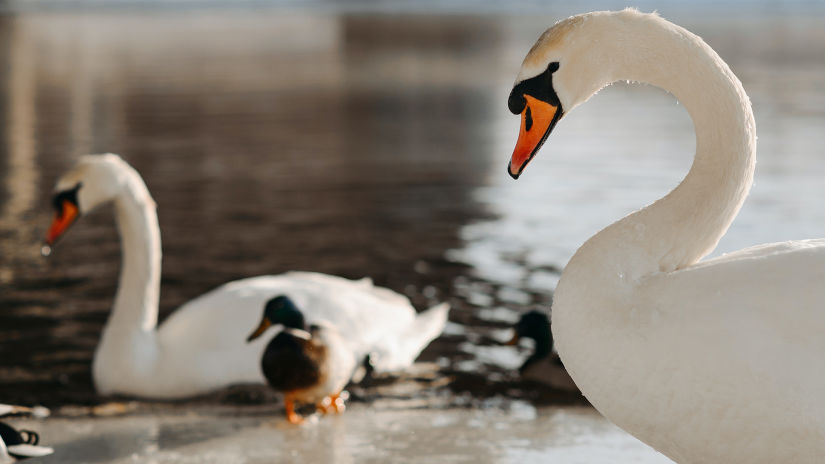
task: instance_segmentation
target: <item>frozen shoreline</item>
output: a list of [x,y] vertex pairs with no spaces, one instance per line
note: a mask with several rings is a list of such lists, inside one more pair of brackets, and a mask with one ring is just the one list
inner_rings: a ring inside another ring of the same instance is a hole
[[86,463],[116,463],[139,462],[166,463],[213,462],[227,463],[286,462],[350,463],[361,462],[521,463],[562,462],[668,463],[668,459],[612,425],[589,406],[536,408],[524,401],[505,401],[478,408],[413,408],[386,399],[369,405],[355,404],[339,416],[313,417],[300,427],[286,424],[279,406],[170,408],[159,411],[140,412],[114,417],[56,417],[45,420],[15,420],[14,425],[38,430],[44,443],[54,447],[55,454],[37,462]]

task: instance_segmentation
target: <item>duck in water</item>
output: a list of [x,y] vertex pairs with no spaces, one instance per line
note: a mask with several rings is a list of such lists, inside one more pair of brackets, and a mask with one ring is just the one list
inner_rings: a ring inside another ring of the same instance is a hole
[[518,370],[523,379],[538,382],[556,389],[574,392],[578,392],[578,389],[561,362],[558,355],[553,352],[553,340],[549,318],[547,314],[534,310],[524,314],[514,327],[514,335],[507,345],[517,345],[521,338],[533,339],[534,343],[534,351]]

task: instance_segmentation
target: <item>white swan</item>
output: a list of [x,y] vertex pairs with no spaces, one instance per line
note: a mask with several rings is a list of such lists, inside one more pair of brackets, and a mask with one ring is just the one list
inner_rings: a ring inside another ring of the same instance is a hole
[[750,104],[741,84],[717,54],[696,35],[653,14],[626,11],[583,14],[563,20],[543,34],[525,58],[509,101],[511,111],[522,115],[521,131],[508,171],[517,178],[561,116],[607,85],[618,80],[642,81],[668,90],[687,108],[696,129],[696,155],[692,168],[681,184],[665,197],[605,228],[582,245],[567,265],[556,290],[552,311],[553,336],[562,361],[585,396],[610,420],[679,463],[823,462],[825,453],[825,239],[761,245],[702,262],[698,261],[713,249],[737,213],[751,186],[755,162],[755,126]]
[[170,399],[195,395],[238,383],[265,383],[260,366],[261,355],[268,339],[262,338],[253,343],[246,344],[247,332],[258,322],[266,301],[277,295],[287,295],[303,309],[309,323],[326,322],[337,328],[352,345],[352,352],[358,357],[370,354],[375,370],[396,370],[408,366],[428,343],[440,334],[446,322],[448,305],[438,305],[418,315],[406,297],[384,288],[375,287],[369,279],[355,281],[317,273],[291,272],[280,275],[255,277],[228,283],[184,304],[157,329],[161,250],[155,204],[139,174],[116,154],[86,155],[56,183],[54,202],[57,211],[46,240],[51,246],[79,215],[105,203],[114,202],[117,222],[122,242],[122,268],[115,302],[94,357],[92,378],[99,393]]

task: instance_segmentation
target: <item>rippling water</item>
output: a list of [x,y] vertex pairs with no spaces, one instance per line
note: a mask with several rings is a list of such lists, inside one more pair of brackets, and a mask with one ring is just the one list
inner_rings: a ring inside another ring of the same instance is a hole
[[[547,306],[561,269],[580,243],[603,226],[668,192],[689,169],[694,146],[692,124],[683,108],[667,93],[650,87],[614,85],[566,117],[521,180],[514,182],[504,173],[519,123],[504,104],[521,58],[540,32],[570,10],[568,5],[537,14],[533,5],[530,15],[372,14],[355,9],[191,9],[28,13],[0,16],[0,322],[0,396],[5,401],[57,405],[100,403],[91,386],[90,361],[114,294],[119,263],[119,243],[110,211],[96,212],[80,220],[47,260],[39,256],[40,242],[51,215],[49,200],[52,182],[80,153],[117,151],[142,173],[157,203],[164,250],[161,301],[161,319],[180,304],[230,279],[294,269],[315,270],[351,277],[372,276],[377,283],[408,294],[420,308],[443,299],[454,304],[448,331],[423,354],[453,380],[449,394],[462,401],[501,397],[560,402],[558,394],[538,394],[511,374],[527,354],[497,345],[522,310]],[[716,254],[763,242],[825,236],[825,131],[825,21],[821,14],[802,15],[791,9],[748,10],[746,14],[714,15],[712,10],[678,9],[672,4],[660,12],[702,36],[731,65],[753,100],[759,138],[756,185]],[[597,428],[580,435],[639,444]],[[556,456],[544,447],[529,447],[519,457]],[[469,418],[457,416],[455,428],[473,427]]]
[[497,95],[483,91],[483,81],[473,77],[473,68],[497,54],[496,25],[490,19],[394,18],[243,12],[208,13],[50,14],[3,18],[3,56],[11,65],[4,78],[2,198],[0,328],[3,340],[0,392],[29,401],[43,398],[91,401],[89,363],[113,296],[119,262],[119,244],[110,211],[84,216],[47,260],[37,254],[50,217],[49,196],[54,179],[82,152],[119,152],[142,173],[157,203],[164,248],[161,305],[162,317],[183,302],[231,279],[294,269],[316,270],[351,277],[372,276],[376,282],[409,294],[420,306],[448,298],[453,278],[464,272],[464,267],[444,261],[444,250],[460,246],[459,226],[483,215],[471,191],[482,183],[490,154],[482,134]]

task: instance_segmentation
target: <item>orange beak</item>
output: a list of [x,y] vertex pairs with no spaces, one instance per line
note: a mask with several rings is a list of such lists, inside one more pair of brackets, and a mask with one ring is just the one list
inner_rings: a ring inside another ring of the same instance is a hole
[[267,330],[272,324],[270,320],[265,316],[261,321],[259,325],[253,333],[247,338],[247,342],[251,342],[253,340],[257,338]]
[[526,104],[521,114],[521,126],[519,136],[508,169],[509,174],[515,179],[519,177],[527,165],[537,152],[551,131],[562,114],[558,107],[524,93]]
[[62,205],[62,211],[56,214],[47,233],[46,240],[47,245],[52,246],[65,232],[78,216],[78,209],[76,205],[70,201],[66,200],[63,200]]

